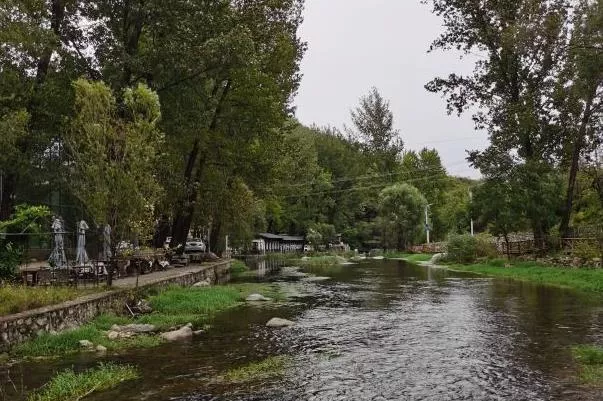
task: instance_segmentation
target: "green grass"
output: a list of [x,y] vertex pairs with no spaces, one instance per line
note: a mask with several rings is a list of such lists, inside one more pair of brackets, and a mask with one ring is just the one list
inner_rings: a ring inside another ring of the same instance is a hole
[[142,335],[126,339],[110,340],[105,333],[113,324],[123,324],[132,323],[129,319],[112,315],[102,315],[90,323],[75,329],[65,331],[55,334],[46,333],[32,340],[20,344],[13,348],[12,353],[20,357],[52,357],[77,352],[81,349],[79,342],[81,340],[86,340],[90,341],[96,345],[102,345],[111,351],[132,348],[144,348],[153,347],[158,345],[163,342],[160,337],[149,335]]
[[588,345],[580,345],[572,348],[573,355],[580,367],[580,376],[581,381],[587,384],[599,386],[603,386],[603,347]]
[[87,396],[93,393],[109,389],[115,387],[123,382],[133,380],[139,377],[136,369],[130,366],[120,366],[112,364],[102,364],[97,368],[88,370],[81,373],[76,373],[71,370],[64,371],[56,376],[48,383],[40,389],[29,396],[27,401],[78,401]]
[[41,307],[57,304],[74,299],[77,297],[100,291],[97,289],[76,289],[72,287],[37,287],[15,286],[4,286],[0,288],[0,316],[17,313]]
[[403,259],[412,262],[423,262],[430,261],[433,256],[432,254],[416,254],[397,252],[388,252],[383,255],[387,259]]
[[558,286],[575,289],[586,292],[599,293],[603,292],[603,269],[571,268],[563,268],[543,266],[533,262],[527,262],[513,263],[506,267],[499,259],[491,262],[466,265],[462,265],[454,264],[449,266],[451,270],[462,271],[482,274],[493,277],[500,277]]
[[225,381],[232,382],[245,382],[253,380],[264,379],[281,376],[286,367],[290,364],[290,358],[286,356],[273,356],[258,362],[251,363],[242,367],[237,368],[230,370],[222,377]]
[[345,261],[345,259],[339,256],[329,255],[325,255],[321,256],[307,257],[301,260],[302,266],[314,267],[325,266],[335,266],[343,264]]
[[153,313],[134,319],[112,315],[101,315],[88,324],[75,329],[61,332],[57,334],[44,334],[30,341],[18,345],[12,350],[13,354],[19,357],[50,357],[77,352],[81,350],[79,340],[89,340],[96,345],[103,345],[110,351],[133,348],[147,348],[157,346],[163,342],[159,336],[151,335],[142,335],[125,339],[111,340],[106,336],[106,332],[114,324],[143,323],[155,325],[161,332],[190,323],[195,327],[200,327],[221,311],[240,304],[249,295],[253,293],[259,293],[276,300],[285,299],[276,287],[268,284],[254,283],[239,284],[201,288],[187,287],[189,288],[170,287],[149,298]]
[[245,263],[239,260],[233,260],[230,267],[230,272],[233,277],[237,277],[244,273],[245,273],[249,270]]

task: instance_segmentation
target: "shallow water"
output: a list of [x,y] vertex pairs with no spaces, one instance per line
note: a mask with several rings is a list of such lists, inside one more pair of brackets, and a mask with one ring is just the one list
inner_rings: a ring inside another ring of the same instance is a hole
[[[192,343],[162,346],[156,349],[133,351],[109,359],[138,366],[143,378],[87,399],[95,401],[138,400],[160,401],[255,400],[259,401],[342,400],[603,400],[602,391],[580,386],[576,380],[576,369],[569,351],[570,345],[582,343],[603,343],[603,305],[571,291],[506,280],[490,280],[444,270],[417,266],[398,261],[371,261],[356,265],[312,270],[313,275],[333,277],[327,281],[312,281],[293,275],[273,278],[290,298],[288,303],[240,307],[219,315],[208,333]],[[292,361],[283,378],[235,385],[221,382],[217,377],[232,368],[280,354],[291,355]],[[83,355],[59,362],[17,365],[11,368],[11,377],[15,387],[22,392],[40,386],[55,372],[71,366],[80,369],[94,365],[99,361]],[[267,329],[264,323],[276,316],[297,321],[296,326],[286,329]],[[19,399],[4,376],[4,399]]]

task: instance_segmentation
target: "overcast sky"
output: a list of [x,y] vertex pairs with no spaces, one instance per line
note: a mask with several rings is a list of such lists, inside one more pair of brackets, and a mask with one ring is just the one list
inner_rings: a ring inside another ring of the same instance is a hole
[[444,101],[439,95],[427,92],[423,85],[437,75],[446,75],[451,72],[466,72],[472,70],[473,58],[459,59],[457,53],[426,53],[430,44],[442,30],[440,19],[431,14],[429,7],[418,0],[306,0],[305,20],[300,33],[309,46],[302,65],[303,80],[296,101],[298,119],[305,124],[332,125],[340,128],[350,124],[349,110],[358,104],[358,99],[367,93],[372,86],[376,86],[385,98],[390,100],[396,124],[408,149],[420,149],[425,146],[437,148],[449,173],[454,175],[476,177],[480,175],[465,162],[466,149],[481,149],[487,145],[486,134],[474,131],[470,115],[460,117],[447,115]]

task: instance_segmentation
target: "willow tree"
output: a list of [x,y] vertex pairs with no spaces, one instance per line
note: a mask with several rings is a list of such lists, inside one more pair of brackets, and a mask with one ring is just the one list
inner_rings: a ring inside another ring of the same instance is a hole
[[396,184],[386,188],[380,193],[379,198],[380,215],[383,225],[384,244],[389,245],[394,245],[400,250],[406,249],[416,238],[422,230],[423,212],[424,208],[427,204],[426,199],[416,187],[408,184]]
[[118,107],[116,97],[108,86],[101,82],[79,80],[74,83],[75,93],[75,115],[65,139],[69,155],[69,171],[72,188],[98,226],[105,224],[111,225],[114,239],[142,238],[148,236],[153,228],[154,207],[158,203],[161,192],[155,173],[164,138],[157,126],[160,116],[160,107],[157,94],[141,84],[124,90],[122,106]]

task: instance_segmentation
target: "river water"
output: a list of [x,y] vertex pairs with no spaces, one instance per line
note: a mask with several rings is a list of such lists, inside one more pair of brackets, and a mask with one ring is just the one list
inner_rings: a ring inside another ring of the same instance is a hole
[[[270,280],[289,296],[289,302],[242,306],[220,314],[207,334],[191,343],[163,346],[149,350],[131,351],[109,359],[138,366],[143,379],[122,385],[116,389],[86,398],[93,401],[137,400],[206,401],[252,400],[256,401],[413,400],[603,400],[603,391],[579,385],[569,348],[574,344],[603,343],[603,303],[571,291],[507,280],[491,280],[435,268],[422,267],[399,261],[369,261],[359,264],[313,270],[310,274],[332,277],[327,281],[315,281],[297,277],[274,276]],[[229,385],[216,378],[228,370],[276,355],[289,355],[292,362],[281,378]],[[19,365],[12,368],[12,382],[26,390],[41,385],[57,370],[73,366],[76,370],[95,365],[99,361],[83,355],[58,362]],[[294,328],[268,329],[264,324],[274,316],[296,321]]]

